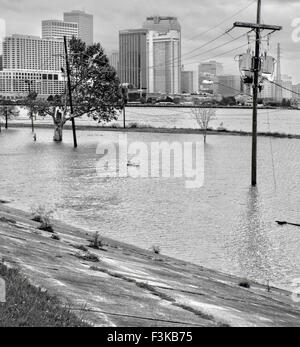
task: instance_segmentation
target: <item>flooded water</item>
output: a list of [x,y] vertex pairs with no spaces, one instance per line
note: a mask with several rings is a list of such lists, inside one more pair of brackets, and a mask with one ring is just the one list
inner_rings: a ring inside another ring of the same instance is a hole
[[[179,128],[199,128],[194,116],[192,114],[190,109],[186,108],[129,108],[126,109],[126,116],[127,124],[134,123],[156,127]],[[293,134],[300,135],[300,110],[264,109],[258,109],[258,130],[261,132],[278,132],[288,134]],[[252,132],[252,109],[216,109],[216,118],[208,125],[215,129],[221,126],[229,130]],[[123,125],[122,120],[118,124]]]
[[[153,245],[159,245],[162,253],[207,267],[257,280],[261,282],[289,288],[292,280],[300,277],[300,228],[289,226],[280,227],[275,224],[276,219],[300,223],[299,203],[300,167],[300,141],[291,139],[259,138],[259,155],[258,190],[250,188],[251,137],[209,135],[205,151],[205,182],[203,187],[195,189],[186,189],[183,178],[118,178],[104,179],[97,175],[96,167],[99,157],[96,153],[97,143],[107,143],[116,141],[117,132],[78,132],[79,149],[73,150],[71,131],[65,131],[64,144],[53,144],[51,130],[37,129],[37,142],[33,143],[30,129],[10,129],[0,134],[0,158],[1,162],[0,197],[12,201],[14,206],[29,210],[31,206],[44,205],[55,208],[56,217],[93,231],[99,230],[103,235],[148,249]],[[147,143],[154,141],[202,141],[201,135],[129,133],[129,142],[140,141]]]
[[[126,124],[129,126],[134,123],[140,126],[144,126],[172,128],[185,128],[198,129],[199,127],[190,109],[188,108],[150,108],[128,107],[126,110]],[[300,135],[300,110],[266,109],[258,109],[258,131],[263,132],[274,132],[297,135]],[[209,126],[216,129],[220,126],[229,130],[252,132],[252,109],[216,109],[216,116],[214,120],[210,122]],[[76,118],[76,123],[82,125],[89,125],[98,126],[93,120],[86,117]],[[14,121],[21,121],[28,120],[27,112],[22,110],[19,117]],[[116,123],[120,126],[123,126],[123,112]],[[38,122],[43,123],[52,123],[51,117],[43,120],[39,119]]]

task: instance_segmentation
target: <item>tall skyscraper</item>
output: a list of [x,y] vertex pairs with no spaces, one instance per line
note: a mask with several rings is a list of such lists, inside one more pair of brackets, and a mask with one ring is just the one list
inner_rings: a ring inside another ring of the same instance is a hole
[[55,71],[60,71],[61,67],[65,66],[63,41],[59,40],[46,40],[36,36],[20,35],[11,35],[13,36],[6,37],[3,46],[3,67],[6,69],[40,70]]
[[64,15],[64,21],[70,23],[77,23],[78,25],[78,37],[82,40],[88,45],[92,45],[94,43],[93,32],[93,15],[88,14],[83,11],[79,11],[75,10],[77,11],[65,12]]
[[147,36],[147,70],[148,92],[151,93],[159,93],[157,92],[172,94],[176,94],[181,93],[181,27],[176,17],[165,17],[156,16],[148,18],[142,27],[148,31]]
[[43,21],[42,22],[42,38],[45,39],[51,39],[62,40],[65,35],[69,41],[74,35],[77,39],[79,35],[78,30],[78,23],[75,23],[65,22],[61,20],[45,20]]
[[140,89],[147,89],[146,58],[146,48],[147,30],[143,29],[133,29],[131,30],[123,30],[119,32],[119,72],[118,70],[119,77],[122,83],[127,83],[131,84]]
[[0,56],[2,55],[3,51],[3,45],[4,39],[6,35],[6,24],[4,19],[0,18]]
[[192,71],[182,71],[181,74],[181,92],[184,93],[192,93],[194,90],[194,72]]
[[117,72],[118,72],[119,66],[119,51],[114,51],[110,54],[109,59],[110,63],[112,67],[114,67]]
[[27,81],[30,81],[32,90],[36,91],[40,97],[46,97],[50,95],[63,94],[65,89],[65,82],[61,73],[61,67],[65,67],[64,52],[64,45],[62,40],[46,40],[39,37],[22,35],[13,35],[5,38],[3,46],[3,71],[0,71],[0,95],[5,98],[16,98],[28,95],[29,89]]

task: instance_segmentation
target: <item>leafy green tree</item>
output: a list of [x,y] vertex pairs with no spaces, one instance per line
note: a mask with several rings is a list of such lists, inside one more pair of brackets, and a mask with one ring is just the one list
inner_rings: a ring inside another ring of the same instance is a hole
[[[73,117],[76,118],[85,115],[99,122],[109,122],[118,118],[118,113],[123,107],[122,95],[120,88],[120,82],[114,68],[110,66],[109,61],[102,47],[99,43],[91,46],[86,46],[86,44],[79,39],[74,38],[69,41],[69,56],[71,76],[71,86],[73,105]],[[51,116],[54,124],[54,141],[61,142],[63,137],[63,128],[66,123],[72,119],[68,89],[66,83],[65,93],[54,96],[50,96],[47,100],[43,100],[36,98],[34,101],[28,96],[25,102],[31,109],[33,114],[44,117]]]

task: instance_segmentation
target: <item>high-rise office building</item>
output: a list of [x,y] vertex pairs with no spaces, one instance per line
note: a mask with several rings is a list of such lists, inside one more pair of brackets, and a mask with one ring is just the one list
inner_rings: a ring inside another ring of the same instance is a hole
[[242,83],[241,76],[239,75],[221,75],[216,77],[216,93],[219,94],[224,97],[230,97],[235,96],[241,93],[242,89]]
[[198,89],[199,91],[212,94],[217,93],[218,88],[215,84],[217,77],[218,76],[223,75],[224,71],[223,66],[224,65],[216,61],[209,61],[207,62],[203,62],[198,65]]
[[93,34],[94,36],[93,27],[93,15],[88,14],[83,11],[79,11],[75,10],[77,11],[65,12],[64,15],[64,21],[70,23],[77,23],[78,25],[78,37],[88,45],[92,45],[94,42]]
[[181,69],[180,46],[180,34],[175,31],[170,31],[166,34],[162,34],[154,31],[149,31],[147,38],[148,76],[148,93],[159,93],[177,94],[181,92]]
[[0,18],[0,57],[3,53],[3,45],[4,39],[6,35],[6,24],[4,19]]
[[42,38],[45,39],[54,39],[58,40],[63,39],[65,35],[69,41],[72,37],[74,37],[78,38],[78,23],[73,23],[67,22],[60,20],[45,20],[43,21],[42,22]]
[[194,72],[192,71],[182,71],[181,74],[181,92],[184,93],[192,93],[194,90]]
[[50,95],[58,95],[64,93],[66,84],[64,79],[62,75],[59,71],[55,72],[51,71],[47,71],[23,70],[13,69],[11,70],[5,69],[2,71],[0,71],[0,98],[11,99],[20,98],[28,95],[29,89],[28,80],[30,84],[31,91],[35,91],[38,95],[40,97],[46,98]]
[[65,66],[64,53],[64,46],[63,41],[50,39],[51,40],[41,39],[40,37],[23,35],[13,35],[5,38],[3,46],[3,68],[8,69],[16,69],[58,71]]
[[30,90],[26,81],[31,81],[31,89],[37,92],[40,97],[45,97],[49,95],[62,94],[65,89],[65,83],[60,68],[65,67],[64,52],[64,45],[62,40],[48,40],[33,36],[19,35],[13,35],[5,38],[3,46],[3,69],[0,73],[0,95],[5,98],[14,98],[23,97],[27,95]]
[[181,27],[176,17],[165,17],[156,16],[148,18],[142,27],[148,31],[147,36],[147,77],[148,93],[161,93],[176,94],[181,93]]
[[297,85],[293,85],[292,88],[293,94],[292,98],[298,100],[300,100],[300,84],[295,84]]
[[119,77],[122,83],[127,83],[131,84],[140,89],[147,89],[146,57],[146,48],[147,30],[143,29],[134,29],[130,30],[123,30],[119,32],[119,67],[118,71]]
[[110,55],[109,58],[110,64],[117,72],[119,68],[119,51],[113,51]]

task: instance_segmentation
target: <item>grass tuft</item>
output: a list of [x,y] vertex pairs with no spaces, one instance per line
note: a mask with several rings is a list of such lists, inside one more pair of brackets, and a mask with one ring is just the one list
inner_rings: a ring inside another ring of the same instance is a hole
[[103,243],[103,239],[98,231],[97,232],[96,231],[92,240],[90,240],[90,244],[89,247],[94,249],[98,250],[102,248],[103,248],[104,244]]
[[53,211],[49,210],[42,206],[40,206],[32,210],[32,220],[40,223],[39,230],[46,231],[51,233],[55,232],[54,231],[51,220],[52,219]]
[[69,308],[63,307],[57,299],[44,292],[39,288],[33,286],[16,269],[8,269],[4,264],[0,263],[0,277],[6,281],[6,303],[0,303],[0,327],[82,327],[89,326],[71,312]]
[[152,249],[152,251],[156,254],[160,254],[161,252],[160,246],[154,245],[153,245],[151,249]]

